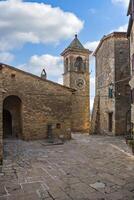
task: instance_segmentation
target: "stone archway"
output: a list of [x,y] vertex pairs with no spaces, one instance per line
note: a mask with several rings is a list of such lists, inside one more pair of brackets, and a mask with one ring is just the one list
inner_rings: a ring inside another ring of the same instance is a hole
[[5,98],[3,104],[3,137],[5,138],[9,137],[14,138],[20,138],[22,135],[22,125],[21,110],[22,104],[21,99],[17,96],[12,95]]
[[4,138],[7,138],[12,137],[12,117],[11,113],[7,110],[4,109],[3,112],[3,128]]

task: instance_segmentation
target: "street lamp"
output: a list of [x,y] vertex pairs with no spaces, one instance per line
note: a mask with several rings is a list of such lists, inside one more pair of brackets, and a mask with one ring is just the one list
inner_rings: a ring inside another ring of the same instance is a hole
[[114,90],[114,84],[111,82],[109,86],[109,98],[113,98]]

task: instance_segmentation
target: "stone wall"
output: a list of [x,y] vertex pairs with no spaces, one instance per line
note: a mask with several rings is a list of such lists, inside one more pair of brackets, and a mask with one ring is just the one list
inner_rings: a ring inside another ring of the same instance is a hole
[[72,90],[59,85],[52,82],[43,80],[35,76],[30,75],[21,71],[8,67],[3,67],[2,71],[3,83],[3,93],[2,102],[7,96],[14,95],[20,98],[22,103],[22,111],[21,115],[22,121],[22,131],[21,138],[26,140],[41,139],[47,138],[47,133],[48,125],[52,125],[54,137],[61,136],[67,138],[65,139],[70,139],[71,135],[71,122],[72,118],[71,117],[72,109],[71,105],[72,99]]
[[115,100],[113,99],[109,99],[108,95],[108,91],[110,83],[113,82],[114,82],[114,38],[109,38],[111,39],[104,40],[104,41],[101,46],[96,55],[96,95],[98,95],[100,99],[100,112],[99,110],[100,115],[99,130],[98,130],[100,134],[113,134],[115,130],[115,124],[113,120],[113,132],[111,133],[109,133],[108,128],[108,114],[113,112],[113,117],[115,114]]
[[[72,71],[71,76],[71,86],[76,90],[73,101],[72,102],[72,130],[75,132],[85,132],[89,133],[90,125],[90,115],[89,110],[90,112],[90,104],[89,87],[89,73],[79,74],[74,72],[74,74]],[[85,84],[83,88],[79,89],[75,83],[78,78],[81,79],[85,80]]]
[[[131,78],[130,82],[131,90],[133,90],[134,88],[134,72],[132,70],[132,60],[133,58],[132,57],[134,53],[134,23],[133,23],[130,36],[129,38],[130,46],[130,59],[131,73]],[[131,104],[131,121],[133,125],[134,123],[134,104]]]
[[2,124],[3,119],[2,115],[3,109],[3,104],[2,89],[3,89],[2,86],[2,75],[0,72],[0,166],[2,164],[3,150],[3,122]]
[[[127,112],[130,108],[130,95],[129,80],[130,76],[129,71],[129,47],[127,38],[125,33],[113,33],[107,36],[106,36],[102,39],[100,44],[95,54],[96,56],[96,94],[100,99],[99,118],[100,122],[99,123],[99,128],[98,132],[101,134],[119,135],[124,134],[125,134],[126,128],[126,114]],[[109,88],[111,83],[113,83],[113,98],[109,98]],[[109,124],[109,118],[111,114],[112,116],[112,131],[110,131]]]
[[121,135],[126,133],[127,131],[126,122],[127,124],[127,117],[130,122],[130,112],[127,112],[130,110],[131,100],[131,93],[129,84],[130,76],[129,54],[129,43],[127,38],[116,38],[115,43],[115,111],[116,111],[115,115],[116,127],[115,131],[116,135]]
[[96,95],[94,99],[93,110],[92,109],[91,122],[91,127],[90,132],[93,134],[98,134],[100,130],[100,96]]

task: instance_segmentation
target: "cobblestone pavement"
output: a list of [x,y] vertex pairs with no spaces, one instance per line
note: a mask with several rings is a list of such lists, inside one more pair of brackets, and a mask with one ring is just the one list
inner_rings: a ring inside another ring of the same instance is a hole
[[122,138],[115,137],[111,137],[79,135],[75,135],[72,140],[67,142],[63,145],[47,146],[44,141],[25,142],[20,140],[5,140],[4,150],[5,157],[3,167],[0,173],[0,200],[134,200],[134,157]]

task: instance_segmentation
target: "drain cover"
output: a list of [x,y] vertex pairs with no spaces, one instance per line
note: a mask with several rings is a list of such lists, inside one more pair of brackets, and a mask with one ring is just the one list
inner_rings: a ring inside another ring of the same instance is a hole
[[95,189],[101,189],[105,188],[105,184],[101,182],[97,182],[93,184],[90,184],[91,187]]

